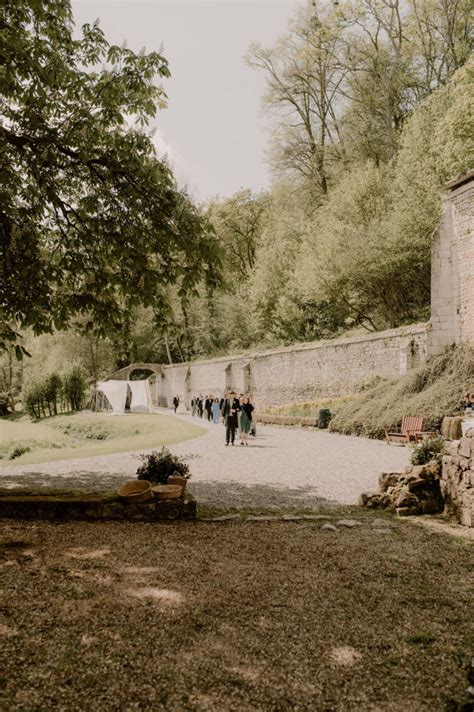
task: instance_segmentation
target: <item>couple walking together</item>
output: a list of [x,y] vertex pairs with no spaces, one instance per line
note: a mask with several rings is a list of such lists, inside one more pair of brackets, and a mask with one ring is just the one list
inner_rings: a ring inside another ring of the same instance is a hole
[[231,391],[225,396],[222,412],[226,428],[226,447],[230,442],[233,447],[235,440],[236,429],[240,427],[241,446],[248,446],[248,437],[252,424],[252,413],[254,408],[250,401],[249,397],[244,396],[239,400],[235,391]]

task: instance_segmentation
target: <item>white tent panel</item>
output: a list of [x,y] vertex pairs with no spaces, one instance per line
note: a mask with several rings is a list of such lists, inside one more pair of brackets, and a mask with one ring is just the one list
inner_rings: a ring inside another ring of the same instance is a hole
[[142,380],[140,381],[128,381],[127,383],[131,390],[132,396],[130,408],[130,412],[146,413],[153,412],[153,408],[149,380]]
[[113,414],[121,414],[125,412],[126,401],[128,390],[128,382],[119,380],[110,380],[108,381],[98,382],[97,388],[104,393],[112,408]]

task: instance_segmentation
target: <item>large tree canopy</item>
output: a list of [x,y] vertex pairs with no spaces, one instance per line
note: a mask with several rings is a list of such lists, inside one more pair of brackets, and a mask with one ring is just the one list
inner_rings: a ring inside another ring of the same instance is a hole
[[170,76],[166,59],[159,53],[133,52],[125,46],[110,46],[97,23],[85,26],[76,38],[69,0],[3,0],[0,12],[0,152],[1,158],[0,213],[1,267],[0,304],[4,345],[14,338],[15,323],[22,328],[31,326],[36,334],[67,326],[75,314],[81,314],[101,332],[120,326],[129,307],[139,303],[160,309],[169,283],[177,284],[183,295],[193,290],[201,279],[214,280],[219,260],[218,246],[207,224],[184,193],[179,193],[168,165],[157,158],[151,135],[143,128],[165,102],[164,91],[154,80]]

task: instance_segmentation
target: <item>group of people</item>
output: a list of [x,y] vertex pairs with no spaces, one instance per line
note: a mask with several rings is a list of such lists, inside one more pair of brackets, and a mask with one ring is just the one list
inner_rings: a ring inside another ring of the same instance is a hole
[[256,435],[256,430],[253,415],[254,408],[248,395],[242,394],[238,396],[235,390],[230,390],[223,397],[219,398],[209,395],[205,398],[201,395],[193,397],[191,401],[192,417],[204,417],[216,424],[222,421],[225,425],[226,436],[225,441],[226,446],[235,444],[236,431],[240,431],[240,444],[247,447],[249,434]]

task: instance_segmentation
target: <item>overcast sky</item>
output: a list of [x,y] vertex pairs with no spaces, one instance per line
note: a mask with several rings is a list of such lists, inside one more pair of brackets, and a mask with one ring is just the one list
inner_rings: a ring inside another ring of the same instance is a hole
[[77,26],[98,19],[110,43],[121,44],[124,38],[131,49],[163,50],[170,65],[171,78],[164,83],[169,99],[168,109],[159,112],[153,124],[157,127],[155,141],[161,150],[167,153],[181,185],[186,185],[196,199],[203,200],[212,195],[230,195],[243,186],[258,190],[269,184],[264,155],[266,145],[265,128],[266,121],[261,112],[260,102],[264,89],[264,76],[246,65],[243,58],[253,41],[271,47],[276,39],[287,30],[288,21],[298,4],[298,0],[71,0]]

